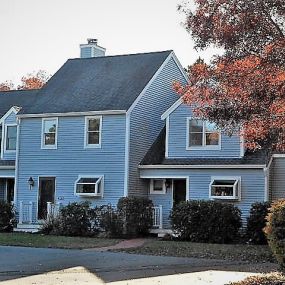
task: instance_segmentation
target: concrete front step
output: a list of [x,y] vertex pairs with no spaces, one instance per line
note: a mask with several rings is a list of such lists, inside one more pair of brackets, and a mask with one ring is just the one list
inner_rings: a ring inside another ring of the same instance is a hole
[[158,237],[163,237],[168,234],[171,235],[173,234],[173,231],[170,229],[151,229],[150,232],[152,234],[157,234]]
[[17,226],[18,227],[14,228],[14,232],[27,232],[34,233],[38,232],[41,226],[40,224],[17,224]]

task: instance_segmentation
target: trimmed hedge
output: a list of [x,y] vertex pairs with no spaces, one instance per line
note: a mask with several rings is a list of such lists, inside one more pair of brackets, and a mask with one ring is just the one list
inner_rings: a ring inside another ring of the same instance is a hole
[[281,270],[285,273],[285,199],[276,201],[272,204],[267,217],[267,221],[266,226],[264,230],[270,247],[277,260]]
[[267,240],[263,230],[266,225],[266,217],[268,214],[270,206],[270,202],[257,202],[252,204],[250,211],[250,215],[247,219],[246,236],[249,242],[255,244],[267,244]]
[[175,234],[177,234],[179,239],[195,242],[226,243],[230,243],[239,237],[239,233],[242,223],[240,210],[232,204],[215,201],[197,200],[190,200],[192,201],[183,202],[174,207],[170,216],[173,230]]
[[4,201],[0,201],[0,232],[11,232],[16,224],[15,213],[13,205]]

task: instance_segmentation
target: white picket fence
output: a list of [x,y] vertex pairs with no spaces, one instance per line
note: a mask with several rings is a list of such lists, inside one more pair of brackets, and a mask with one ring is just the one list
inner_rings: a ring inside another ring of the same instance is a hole
[[157,228],[162,229],[162,222],[163,224],[162,215],[162,205],[158,205],[160,206],[154,206],[153,209],[153,228]]

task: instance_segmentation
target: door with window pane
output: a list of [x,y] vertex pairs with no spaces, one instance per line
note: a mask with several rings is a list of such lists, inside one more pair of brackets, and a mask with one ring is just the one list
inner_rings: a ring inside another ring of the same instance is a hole
[[39,188],[38,207],[38,219],[46,219],[47,215],[47,202],[49,202],[54,203],[55,195],[55,177],[40,177],[39,180]]

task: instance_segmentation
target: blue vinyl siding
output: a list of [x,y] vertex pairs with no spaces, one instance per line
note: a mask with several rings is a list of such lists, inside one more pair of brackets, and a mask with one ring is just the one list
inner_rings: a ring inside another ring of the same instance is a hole
[[239,136],[235,135],[231,137],[224,134],[221,135],[221,150],[186,150],[186,144],[187,140],[186,139],[188,130],[187,129],[187,117],[192,117],[192,109],[189,105],[181,104],[176,110],[171,113],[169,118],[170,122],[169,127],[169,150],[168,154],[169,158],[178,158],[201,157],[215,157],[226,158],[231,157],[236,158],[240,157],[240,140]]
[[270,171],[270,200],[284,199],[285,197],[285,157],[281,157],[279,158],[273,158]]
[[131,114],[130,131],[129,181],[129,195],[146,195],[146,186],[143,181],[139,179],[139,173],[138,166],[150,147],[157,137],[164,125],[164,121],[161,120],[161,116],[165,110],[169,108],[178,98],[177,94],[172,90],[172,84],[175,79],[185,83],[185,80],[174,60],[170,59],[150,86],[134,109]]
[[[18,123],[17,122],[16,118],[16,114],[12,112],[9,116],[5,119],[3,127],[5,133],[6,129],[5,125],[14,124]],[[5,152],[5,150],[3,150],[3,159],[6,160],[15,160],[16,156],[16,151],[10,152]],[[2,139],[6,140],[6,132],[3,139],[2,137]],[[4,148],[5,146],[5,140],[4,142]]]
[[[19,154],[18,183],[18,201],[33,201],[37,206],[38,192],[38,177],[52,176],[56,177],[56,199],[63,204],[67,204],[70,202],[88,200],[94,205],[109,204],[116,205],[119,198],[123,196],[124,184],[125,132],[125,115],[106,115],[102,117],[102,133],[101,148],[84,149],[84,139],[85,117],[58,117],[58,132],[57,149],[41,149],[41,136],[42,122],[41,118],[22,119],[20,126],[20,134],[21,136]],[[104,175],[104,198],[81,198],[74,195],[74,184],[79,175]],[[29,177],[33,177],[36,185],[30,190],[27,182]]]
[[[259,201],[259,202],[264,201],[265,181],[264,173],[263,169],[141,169],[141,176],[165,177],[185,176],[189,177],[189,199],[193,199],[197,200],[202,199],[209,200],[209,187],[212,176],[241,176],[241,201],[232,202],[241,209],[244,223],[249,213],[252,203]],[[155,205],[163,205],[163,211],[167,211],[163,215],[164,219],[168,216],[172,207],[172,191],[170,188],[164,198],[163,195],[149,195]],[[164,220],[164,224],[169,224],[169,220]]]
[[92,57],[92,47],[83,47],[85,48],[81,48],[81,52],[80,57],[83,58],[88,58]]
[[16,176],[15,175],[15,169],[0,169],[0,178],[2,177],[7,178]]

